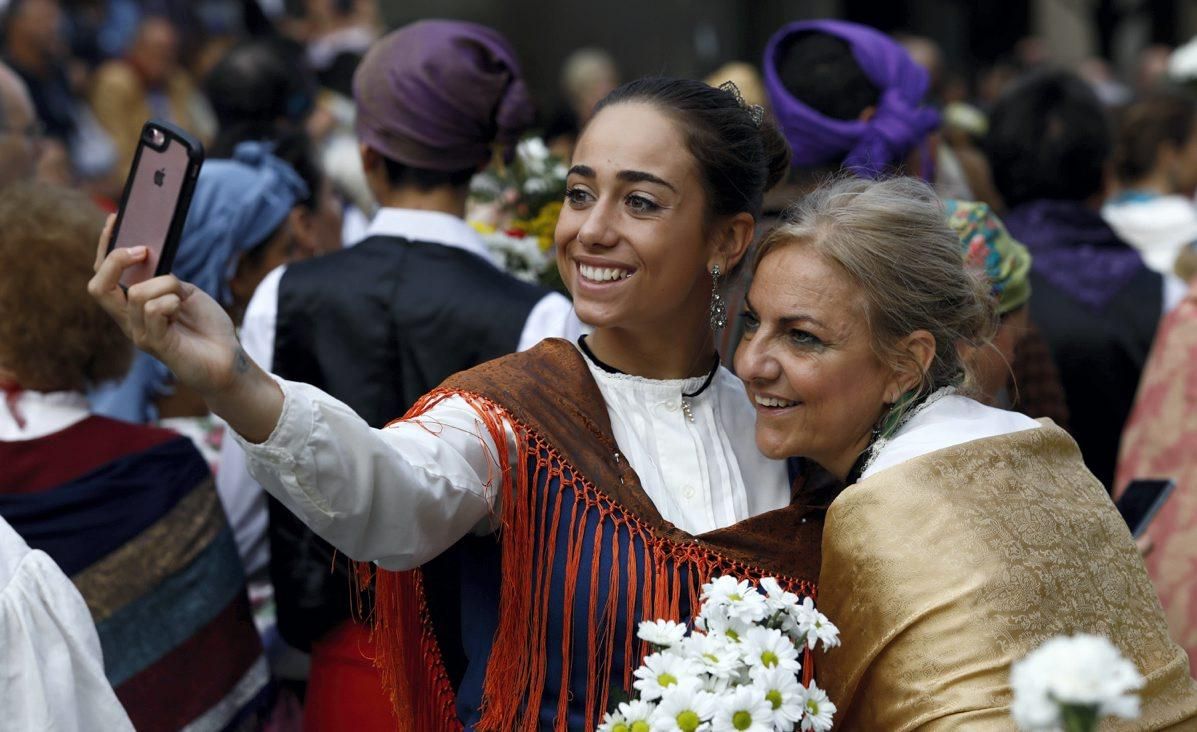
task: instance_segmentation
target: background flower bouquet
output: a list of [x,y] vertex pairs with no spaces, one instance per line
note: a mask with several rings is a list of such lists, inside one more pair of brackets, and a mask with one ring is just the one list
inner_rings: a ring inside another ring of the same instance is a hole
[[508,272],[526,281],[535,282],[560,290],[563,286],[556,266],[553,237],[564,198],[567,169],[563,160],[551,153],[540,138],[527,138],[518,144],[512,161],[508,164],[498,155],[487,169],[471,179],[467,218]]
[[689,732],[829,730],[836,707],[814,683],[801,684],[800,648],[812,649],[820,642],[825,649],[839,644],[838,630],[807,598],[801,602],[795,594],[784,591],[773,578],[763,578],[758,588],[747,581],[724,575],[702,586],[703,604],[691,630],[684,624],[663,620],[641,622],[637,635],[653,649],[633,675],[639,698],[622,703],[599,724],[598,732]]

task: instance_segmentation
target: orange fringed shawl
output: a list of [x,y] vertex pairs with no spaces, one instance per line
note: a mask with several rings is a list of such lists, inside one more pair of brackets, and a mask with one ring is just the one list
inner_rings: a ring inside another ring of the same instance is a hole
[[[498,446],[506,443],[503,419],[509,419],[517,433],[518,463],[511,466],[505,451],[499,456],[501,583],[498,626],[485,674],[480,730],[536,729],[546,683],[547,658],[558,653],[562,659],[555,728],[566,730],[571,673],[586,673],[586,727],[593,730],[609,701],[612,658],[620,645],[623,659],[639,659],[643,650],[633,632],[639,618],[679,618],[683,606],[696,608],[700,584],[723,573],[752,578],[771,575],[800,596],[813,596],[820,562],[819,546],[825,502],[808,490],[797,488],[791,505],[700,536],[686,534],[661,518],[615,444],[604,402],[582,357],[571,343],[553,339],[525,353],[505,357],[454,376],[414,405],[404,418],[417,417],[451,394],[462,397],[476,410]],[[421,571],[405,572],[377,571],[375,578],[374,631],[383,683],[393,699],[402,730],[460,730],[454,696],[428,612]],[[556,540],[563,521],[568,521],[564,608],[550,608],[550,578],[559,551]],[[643,585],[640,593],[599,592],[600,581],[621,582],[618,568],[600,577],[600,541],[614,554],[610,566],[623,568],[629,586]],[[601,517],[590,556],[584,556],[584,515],[596,509]],[[620,560],[620,542],[609,540],[610,527],[644,549]],[[557,639],[548,637],[549,612],[560,611],[564,630]],[[586,623],[586,648],[573,648],[573,624]],[[574,596],[587,593],[589,613],[574,618]],[[622,668],[623,689],[631,689],[633,662]],[[578,586],[583,561],[590,563],[588,586]],[[622,637],[615,637],[616,619],[624,620]],[[558,500],[545,500],[544,491],[559,491]]]

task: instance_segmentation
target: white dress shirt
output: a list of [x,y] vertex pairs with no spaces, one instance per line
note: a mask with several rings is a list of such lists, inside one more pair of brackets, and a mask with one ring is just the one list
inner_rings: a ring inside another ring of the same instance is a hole
[[[269,562],[269,548],[267,536],[267,509],[264,495],[247,470],[245,457],[239,445],[227,438],[222,445],[216,485],[231,524],[248,574],[252,576],[265,572]],[[405,209],[384,208],[376,212],[366,235],[399,237],[415,241],[435,243],[464,250],[498,266],[497,262],[477,232],[464,220],[446,213]],[[272,370],[276,328],[279,283],[285,270],[284,266],[275,269],[260,283],[247,307],[240,334],[242,345],[247,355],[266,370]],[[527,350],[549,336],[575,340],[588,330],[577,318],[570,301],[558,292],[545,295],[532,309],[521,332],[517,350]]]
[[[495,526],[499,485],[490,479],[497,464],[497,447],[475,411],[457,396],[440,402],[421,417],[376,431],[341,403],[313,387],[279,379],[285,395],[283,413],[271,436],[261,444],[249,444],[236,434],[233,438],[245,448],[251,471],[263,486],[326,540],[354,559],[376,561],[387,569],[411,569],[438,555],[467,533],[489,533]],[[789,504],[790,490],[785,463],[764,458],[755,447],[753,411],[741,383],[722,367],[707,390],[689,400],[693,423],[681,408],[681,391],[697,389],[704,379],[659,381],[607,373],[589,364],[608,409],[616,442],[663,517],[689,533],[703,533]],[[513,457],[516,447],[513,432],[508,424],[506,448]]]
[[45,552],[32,550],[7,522],[0,518],[0,731],[52,730],[59,732],[92,730],[133,731],[133,726],[104,673],[101,647],[93,619],[78,589]]

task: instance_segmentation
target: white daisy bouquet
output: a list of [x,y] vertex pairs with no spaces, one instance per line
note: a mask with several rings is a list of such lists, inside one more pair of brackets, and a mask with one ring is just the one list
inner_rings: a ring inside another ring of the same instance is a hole
[[1011,681],[1014,697],[1011,709],[1016,724],[1026,732],[1093,732],[1098,729],[1102,717],[1113,716],[1135,720],[1139,715],[1139,699],[1136,692],[1144,686],[1144,679],[1134,665],[1106,638],[1093,635],[1079,634],[1072,637],[1059,636],[1051,639],[1012,666]]
[[810,601],[783,590],[774,578],[762,578],[758,587],[747,581],[724,575],[702,586],[702,606],[691,630],[684,624],[666,620],[644,621],[638,626],[638,637],[648,643],[653,651],[634,673],[638,699],[623,703],[605,717],[597,732],[756,732],[830,730],[836,707],[814,683],[801,684],[799,650],[822,644],[824,649],[839,645],[838,629]]

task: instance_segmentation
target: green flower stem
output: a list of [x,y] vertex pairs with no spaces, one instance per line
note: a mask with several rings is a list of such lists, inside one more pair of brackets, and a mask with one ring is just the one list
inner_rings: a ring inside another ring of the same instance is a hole
[[1061,718],[1065,732],[1096,732],[1099,723],[1097,706],[1071,705],[1061,705]]

